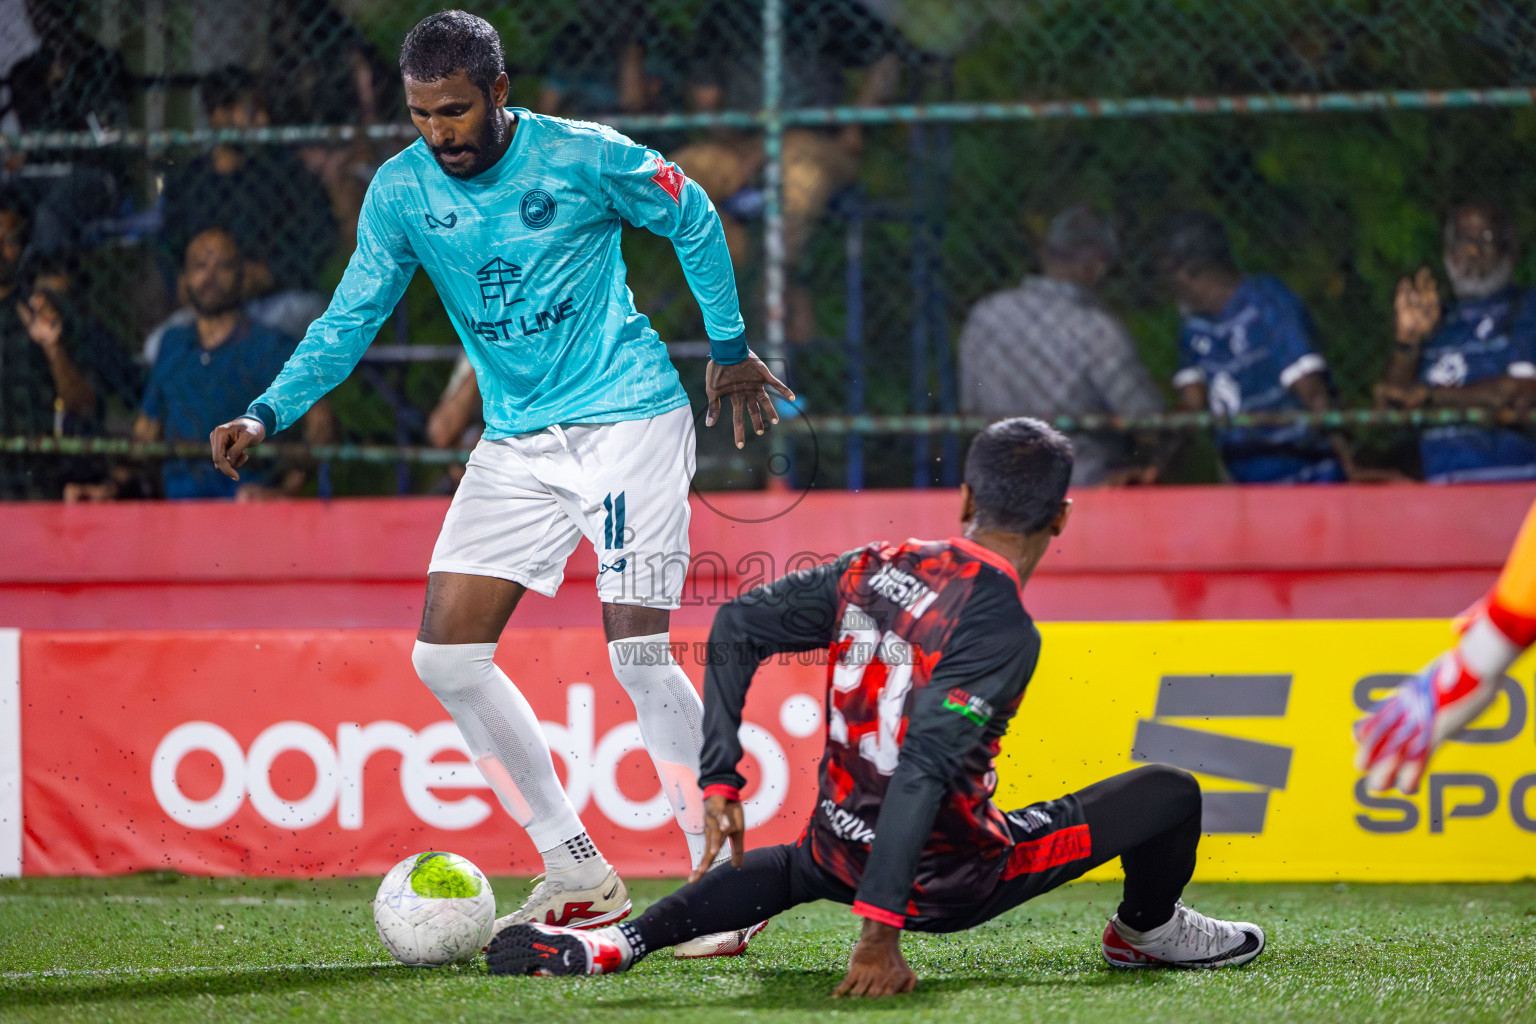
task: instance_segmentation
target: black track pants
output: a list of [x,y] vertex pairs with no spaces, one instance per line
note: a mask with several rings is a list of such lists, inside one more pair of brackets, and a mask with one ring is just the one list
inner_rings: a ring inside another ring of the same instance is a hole
[[[1121,774],[1055,800],[1034,804],[1006,815],[1017,845],[997,884],[984,899],[937,915],[908,917],[907,929],[936,932],[958,931],[982,923],[1119,856],[1126,876],[1119,916],[1129,926],[1142,931],[1167,921],[1194,869],[1200,833],[1201,796],[1198,784],[1186,771],[1153,764]],[[802,903],[825,899],[852,905],[856,891],[816,865],[804,841],[748,851],[740,869],[724,864],[652,905],[636,921],[623,925],[639,955],[701,935],[749,927]]]

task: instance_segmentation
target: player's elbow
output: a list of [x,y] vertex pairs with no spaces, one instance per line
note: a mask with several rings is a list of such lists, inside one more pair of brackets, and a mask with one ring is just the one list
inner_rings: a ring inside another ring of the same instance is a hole
[[700,239],[706,238],[714,232],[724,230],[718,211],[706,192],[694,182],[690,181],[681,198],[677,228],[674,238],[692,237]]
[[951,747],[946,744],[923,740],[909,734],[901,749],[900,762],[901,768],[914,780],[926,780],[931,784],[947,785],[965,776],[966,750]]

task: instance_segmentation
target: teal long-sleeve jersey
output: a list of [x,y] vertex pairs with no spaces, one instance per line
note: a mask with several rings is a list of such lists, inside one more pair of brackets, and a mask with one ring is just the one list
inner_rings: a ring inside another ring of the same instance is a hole
[[713,341],[737,340],[744,332],[731,263],[719,217],[704,190],[662,157],[606,126],[544,116],[511,107],[517,125],[508,150],[495,165],[470,180],[449,177],[421,139],[383,165],[368,189],[359,220],[357,248],[326,312],[316,320],[270,387],[249,409],[272,430],[286,429],[351,372],[420,266],[432,280],[465,347],[481,388],[487,439],[497,439],[561,424],[616,422],[653,416],[687,404],[687,397],[657,333],[635,306],[620,248],[621,218],[671,239]]

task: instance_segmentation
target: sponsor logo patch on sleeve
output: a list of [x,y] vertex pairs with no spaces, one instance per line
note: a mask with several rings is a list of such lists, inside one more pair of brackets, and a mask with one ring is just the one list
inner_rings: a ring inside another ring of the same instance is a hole
[[681,192],[687,180],[682,171],[674,164],[665,161],[658,156],[655,160],[656,171],[650,178],[679,205]]
[[994,714],[994,709],[990,703],[978,696],[969,693],[960,688],[950,689],[944,700],[943,707],[960,715],[978,726],[984,726]]

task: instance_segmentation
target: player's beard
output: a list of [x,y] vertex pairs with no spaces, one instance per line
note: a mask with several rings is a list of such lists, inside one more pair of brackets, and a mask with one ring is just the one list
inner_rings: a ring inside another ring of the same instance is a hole
[[[488,168],[495,158],[492,154],[500,154],[506,141],[510,129],[508,119],[500,108],[491,107],[478,136],[472,141],[449,147],[429,147],[442,170],[451,177],[466,179],[477,176]],[[455,170],[444,163],[441,158],[443,153],[455,153],[467,150],[474,154],[474,158],[467,167]]]
[[1498,292],[1509,284],[1513,276],[1514,262],[1512,258],[1506,257],[1484,272],[1462,270],[1454,260],[1445,260],[1445,269],[1455,295],[1462,300],[1475,300],[1485,298]]

